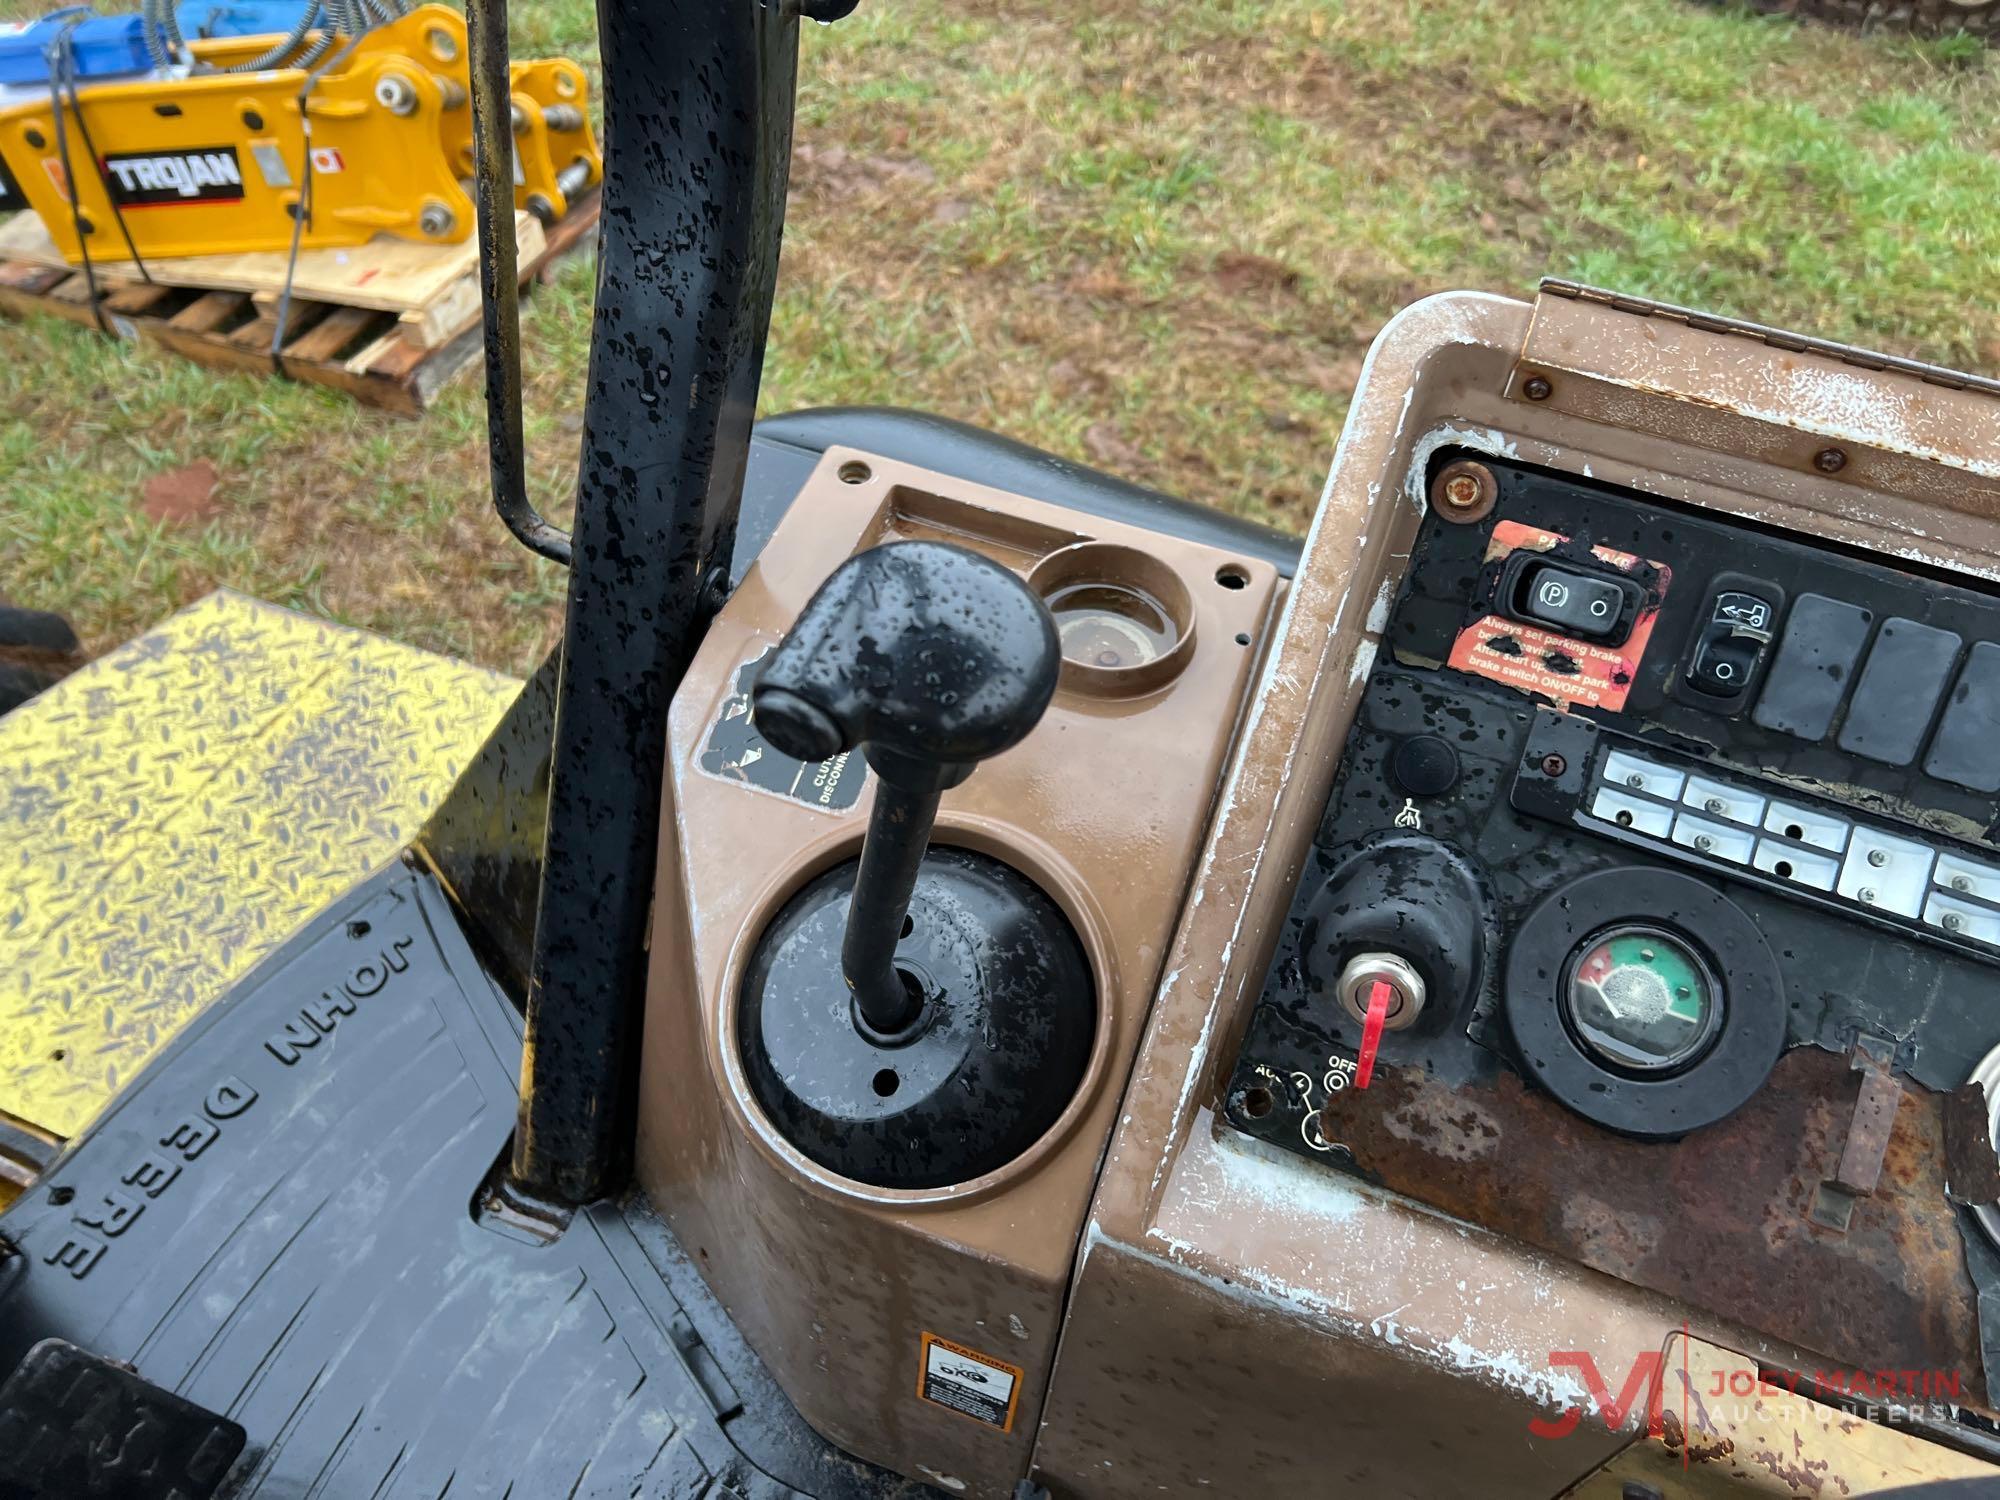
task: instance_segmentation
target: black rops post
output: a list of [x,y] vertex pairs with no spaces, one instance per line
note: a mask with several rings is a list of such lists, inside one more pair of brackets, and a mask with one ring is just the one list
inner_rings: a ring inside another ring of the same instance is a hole
[[[605,160],[599,265],[544,856],[531,967],[513,1178],[527,1192],[579,1204],[616,1189],[627,1167],[669,704],[720,591],[732,543],[774,287],[787,182],[797,47],[796,13],[758,0],[600,0]],[[489,152],[480,167],[489,177],[503,165]],[[489,402],[510,394],[489,384]]]

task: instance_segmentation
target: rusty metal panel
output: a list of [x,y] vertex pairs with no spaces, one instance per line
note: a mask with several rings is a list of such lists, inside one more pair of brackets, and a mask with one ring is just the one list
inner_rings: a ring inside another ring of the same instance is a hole
[[[1840,1055],[1806,1047],[1785,1055],[1758,1096],[1730,1119],[1671,1144],[1628,1141],[1609,1135],[1509,1073],[1453,1088],[1412,1069],[1380,1069],[1370,1090],[1331,1093],[1319,1112],[1321,1133],[1350,1151],[1358,1173],[1393,1190],[1413,1194],[1452,1215],[1804,1347],[1844,1367],[1956,1372],[1968,1397],[1983,1390],[1977,1321],[1956,1222],[1945,1212],[1944,1095],[1903,1089],[1880,1163],[1885,1190],[1855,1199],[1845,1232],[1814,1222],[1813,1208],[1823,1183],[1836,1179],[1867,1078]],[[1576,1162],[1591,1161],[1590,1182],[1577,1181]]]
[[1933,367],[1562,283],[1546,283],[1505,388],[1527,421],[1578,419],[1603,432],[1620,429],[1654,450],[1657,464],[1673,451],[1705,450],[1760,470],[1747,511],[1782,525],[1933,566],[2000,576],[2000,408],[1990,382]]
[[1540,371],[1566,371],[1683,404],[1711,407],[1836,444],[1854,444],[1943,465],[1990,482],[2000,479],[2000,393],[1989,383],[1934,367],[1736,324],[1723,328],[1676,308],[1598,294],[1571,295],[1558,283],[1543,286],[1512,389],[1534,401],[1550,397],[1525,389]]
[[[1832,475],[1811,462],[1827,441],[1688,398],[1559,374],[1541,400],[1521,392],[1529,308],[1461,294],[1420,303],[1389,326],[1371,353],[1289,603],[1254,700],[1121,1111],[1084,1240],[1036,1464],[1056,1493],[1138,1500],[1214,1474],[1251,1474],[1302,1495],[1336,1490],[1422,1500],[1460,1488],[1507,1500],[1543,1500],[1605,1462],[1630,1433],[1583,1419],[1565,1442],[1463,1429],[1440,1414],[1496,1388],[1520,1394],[1528,1415],[1589,1411],[1592,1392],[1564,1385],[1558,1354],[1588,1353],[1611,1382],[1683,1325],[1794,1369],[1831,1363],[1784,1337],[1766,1345],[1746,1333],[1736,1309],[1714,1314],[1288,1154],[1218,1123],[1215,1110],[1323,808],[1425,498],[1415,480],[1439,445],[1589,475],[1668,499],[1943,568],[2000,578],[2000,511],[1991,482],[1931,461],[1869,450]],[[1862,1079],[1829,1052],[1844,1089],[1820,1119],[1795,1100],[1789,1122],[1813,1136],[1772,1139],[1750,1166],[1797,1188],[1769,1220],[1760,1211],[1732,1234],[1809,1237],[1809,1195],[1838,1177]],[[1934,1191],[1938,1168],[1909,1160],[1941,1152],[1942,1101],[1904,1096],[1884,1152],[1877,1195]],[[1662,1204],[1625,1198],[1595,1216],[1604,1258],[1644,1261],[1667,1235],[1712,1233],[1710,1222],[1662,1224]],[[1915,1230],[1916,1260],[1901,1291],[1917,1303],[1958,1252],[1948,1215]],[[1362,1361],[1379,1361],[1404,1399],[1400,1411],[1349,1402],[1330,1385]],[[1669,321],[1592,308],[1607,363]],[[1412,1119],[1477,1150],[1481,1136],[1452,1124],[1492,1098],[1432,1097]],[[1908,1221],[1876,1218],[1870,1197],[1850,1222],[1892,1288],[1889,1243]],[[1712,332],[1703,336],[1722,366],[1818,357]],[[1546,1163],[1560,1152],[1560,1132],[1535,1145],[1547,1122],[1523,1106],[1504,1120],[1509,1144]],[[1217,1297],[1251,1306],[1240,1339],[1218,1338],[1208,1308]],[[1726,1154],[1674,1156],[1705,1183],[1739,1170]],[[1971,1330],[1949,1321],[1918,1338],[1970,1355]],[[1200,1370],[1187,1393],[1134,1382],[1151,1370]],[[1912,378],[1837,361],[1836,369],[1865,383]],[[1960,1120],[1961,1148],[1976,1165],[1979,1120]],[[1370,1469],[1349,1477],[1337,1464],[1364,1444]],[[1924,393],[1959,401],[1985,397],[1913,379]],[[1850,1167],[1864,1179],[1871,1111]],[[1661,1495],[1684,1496],[1677,1453]],[[1803,1300],[1808,1277],[1796,1270],[1783,1295]],[[1559,1479],[1528,1472],[1534,1463],[1565,1467]]]
[[329,900],[400,851],[518,690],[515,680],[223,591],[209,596],[0,719],[0,1110],[62,1137],[73,1135],[197,1012]]

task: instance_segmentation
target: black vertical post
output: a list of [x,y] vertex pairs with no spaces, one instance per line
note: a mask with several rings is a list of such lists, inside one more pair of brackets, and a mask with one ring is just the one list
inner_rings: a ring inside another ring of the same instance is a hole
[[605,127],[605,174],[599,266],[542,880],[529,985],[520,1124],[512,1160],[515,1179],[529,1191],[580,1204],[616,1188],[628,1165],[639,1024],[659,829],[668,708],[730,555],[777,269],[791,136],[798,24],[769,0],[599,0]]

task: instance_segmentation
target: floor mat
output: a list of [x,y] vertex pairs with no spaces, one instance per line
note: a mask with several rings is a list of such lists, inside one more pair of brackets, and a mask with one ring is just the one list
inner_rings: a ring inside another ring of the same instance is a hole
[[800,1425],[641,1202],[580,1211],[553,1244],[479,1221],[472,1203],[514,1129],[519,1019],[468,949],[445,898],[428,876],[395,866],[322,913],[180,1034],[0,1223],[13,1252],[0,1262],[0,1372],[12,1369],[36,1341],[53,1335],[133,1367],[151,1383],[242,1424],[249,1442],[223,1494],[246,1496],[874,1496],[923,1493],[830,1450]]

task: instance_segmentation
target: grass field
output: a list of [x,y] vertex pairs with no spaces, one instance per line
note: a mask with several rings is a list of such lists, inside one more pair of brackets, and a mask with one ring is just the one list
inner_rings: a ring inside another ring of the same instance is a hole
[[[967,0],[866,0],[854,18],[806,37],[791,215],[764,407],[883,401],[953,414],[1231,511],[1298,528],[1308,518],[1368,340],[1397,308],[1421,294],[1462,285],[1526,294],[1545,271],[1991,372],[2000,364],[2000,59],[1963,42],[1853,36],[1684,0]],[[57,322],[0,325],[0,596],[67,611],[100,649],[221,584],[505,668],[524,671],[555,638],[563,578],[508,540],[486,505],[482,406],[469,380],[420,423],[384,417],[310,388],[212,373]],[[557,514],[574,476],[593,273],[575,264],[526,311],[531,490]],[[558,50],[591,57],[593,9],[577,0],[514,0],[517,56]],[[141,502],[148,479],[207,462],[215,489],[155,521]],[[0,0],[0,16],[46,8]]]

